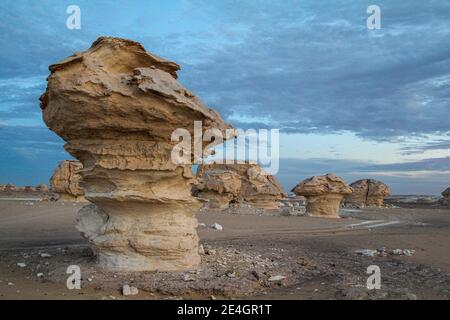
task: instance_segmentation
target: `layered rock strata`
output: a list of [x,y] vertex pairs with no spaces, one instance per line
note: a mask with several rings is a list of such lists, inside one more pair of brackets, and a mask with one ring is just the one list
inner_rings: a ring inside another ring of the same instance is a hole
[[346,197],[345,200],[346,205],[355,206],[361,208],[373,206],[374,207],[382,207],[384,204],[384,199],[390,195],[390,190],[388,186],[382,182],[377,180],[371,179],[364,179],[356,181],[349,185],[353,189],[353,193]]
[[201,165],[198,169],[197,176],[200,182],[198,186],[196,186],[199,190],[199,197],[207,199],[215,206],[222,208],[226,208],[232,202],[246,202],[258,208],[271,209],[277,209],[280,205],[279,201],[286,196],[281,186],[274,176],[265,173],[259,165],[248,161],[244,163],[223,164],[212,162]]
[[[228,128],[217,112],[208,108],[195,96],[177,82],[178,65],[147,52],[139,43],[124,39],[101,37],[85,52],[77,53],[61,62],[50,66],[51,74],[49,78],[47,91],[41,98],[44,122],[68,143],[64,146],[67,151],[83,163],[82,184],[87,199],[93,203],[80,209],[77,227],[91,243],[100,265],[113,270],[134,271],[153,270],[166,271],[192,269],[199,264],[197,225],[196,214],[202,203],[191,195],[192,171],[190,163],[180,163],[172,159],[172,152],[179,141],[172,141],[171,136],[175,129],[182,129],[193,137],[195,121],[202,121],[202,132],[209,129],[224,130]],[[211,142],[200,142],[204,147]]]
[[340,205],[344,197],[352,193],[351,187],[347,185],[343,179],[333,174],[327,174],[323,176],[314,176],[301,182],[291,190],[297,195],[306,197],[307,201],[306,206],[306,211],[309,215],[322,217],[335,218],[339,218]]
[[52,192],[58,194],[60,201],[85,201],[84,196],[84,191],[80,185],[81,175],[81,171],[83,168],[82,162],[75,160],[64,160],[59,164],[50,180],[50,187]]

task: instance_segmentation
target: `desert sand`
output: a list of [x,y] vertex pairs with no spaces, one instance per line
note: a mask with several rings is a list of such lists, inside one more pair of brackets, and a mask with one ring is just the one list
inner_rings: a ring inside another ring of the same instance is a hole
[[[448,255],[450,242],[450,208],[438,205],[418,206],[409,205],[404,208],[373,208],[341,210],[342,219],[332,219],[303,216],[282,216],[275,210],[257,211],[263,214],[224,213],[219,210],[201,211],[197,216],[200,224],[197,229],[202,249],[200,266],[190,271],[170,272],[116,272],[106,271],[97,265],[88,243],[74,227],[77,212],[84,204],[63,201],[46,202],[37,197],[29,199],[0,192],[0,299],[190,299],[233,298],[280,299],[450,299],[450,259]],[[366,267],[374,264],[380,266],[382,286],[380,290],[366,290]],[[66,289],[67,267],[74,264],[80,266],[82,274],[82,290]],[[139,288],[139,294],[131,297],[122,297],[121,290],[125,283]],[[385,255],[365,256],[354,251],[365,249],[385,251]],[[395,249],[414,249],[412,256],[390,254]],[[209,227],[216,222],[224,228],[220,231]]]

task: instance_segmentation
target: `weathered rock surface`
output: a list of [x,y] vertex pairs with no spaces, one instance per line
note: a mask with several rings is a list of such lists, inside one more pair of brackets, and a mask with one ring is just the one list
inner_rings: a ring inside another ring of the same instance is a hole
[[59,164],[50,180],[50,185],[51,191],[59,195],[59,200],[66,201],[84,201],[84,192],[80,184],[81,177],[80,172],[83,168],[82,162],[75,160],[65,160]]
[[[45,123],[67,142],[65,149],[83,163],[82,182],[86,198],[96,205],[89,205],[80,210],[77,227],[90,241],[101,266],[114,270],[157,270],[164,271],[190,269],[199,263],[196,211],[201,207],[201,201],[191,196],[192,172],[191,164],[178,164],[171,159],[171,151],[179,142],[171,141],[171,134],[176,128],[186,129],[193,137],[194,121],[202,121],[202,130],[214,129],[223,130],[230,128],[223,121],[218,113],[208,108],[196,97],[176,81],[178,65],[147,52],[139,43],[124,39],[101,37],[86,52],[78,53],[50,67],[51,72],[46,93],[40,98]],[[211,142],[203,142],[205,147]]]
[[4,191],[16,191],[17,189],[17,187],[13,184],[6,184],[4,187]]
[[352,193],[352,188],[348,186],[344,180],[334,174],[327,174],[323,176],[314,176],[303,181],[293,188],[292,191],[297,195],[306,197],[307,201],[306,208],[307,213],[313,216],[327,217],[334,218],[339,218],[340,205],[344,197]]
[[48,189],[47,185],[43,184],[40,184],[36,186],[36,190],[42,192],[47,192],[49,191],[49,187]]
[[441,193],[443,197],[441,201],[442,204],[445,205],[450,205],[450,187],[448,188]]
[[231,202],[239,202],[244,201],[258,208],[271,209],[275,209],[279,207],[279,202],[285,195],[283,190],[276,178],[271,175],[265,173],[257,163],[248,162],[231,164],[207,163],[199,166],[197,174],[200,183],[195,187],[199,190],[198,196],[210,201],[211,207],[216,208],[227,208]]
[[346,205],[355,206],[361,208],[372,206],[378,207],[382,207],[384,204],[384,199],[390,195],[390,190],[388,186],[382,182],[377,180],[371,179],[364,179],[356,181],[349,185],[353,189],[353,193],[347,196],[345,200]]
[[199,173],[199,183],[194,188],[194,192],[199,198],[210,201],[208,203],[210,208],[224,209],[228,207],[230,203],[238,198],[241,187],[241,177],[236,172],[229,170],[216,169],[216,170],[202,171],[204,172]]

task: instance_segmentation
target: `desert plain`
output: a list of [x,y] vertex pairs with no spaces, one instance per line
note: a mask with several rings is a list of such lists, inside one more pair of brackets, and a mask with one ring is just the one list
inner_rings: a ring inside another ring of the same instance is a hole
[[[189,271],[169,272],[113,272],[97,266],[90,246],[74,227],[77,212],[85,203],[62,201],[46,201],[46,192],[2,192],[0,197],[0,299],[274,299],[450,299],[450,258],[448,254],[450,242],[450,208],[433,201],[410,196],[389,198],[385,201],[390,205],[384,208],[341,209],[342,219],[310,217],[303,214],[285,215],[281,210],[232,208],[225,210],[202,208],[198,214],[201,264]],[[69,276],[66,272],[69,265],[78,265],[81,270],[81,290],[69,290],[66,285]],[[381,273],[381,289],[367,290],[367,268],[371,265],[379,266]],[[123,285],[135,286],[140,291],[137,295],[123,296]],[[222,225],[222,231],[211,227],[216,224]]]

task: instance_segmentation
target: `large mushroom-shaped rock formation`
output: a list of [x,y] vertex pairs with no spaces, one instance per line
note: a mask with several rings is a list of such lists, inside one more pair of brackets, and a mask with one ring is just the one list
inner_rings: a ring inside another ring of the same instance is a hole
[[80,171],[82,170],[83,166],[81,162],[76,160],[64,160],[59,164],[50,180],[50,187],[52,192],[59,194],[59,201],[84,201],[84,192],[80,185],[81,176]]
[[355,206],[361,208],[372,206],[381,207],[384,205],[384,199],[390,195],[390,190],[388,186],[382,182],[377,180],[371,179],[364,179],[356,181],[349,185],[353,189],[353,193],[347,196],[345,199],[346,206],[347,205]]
[[[90,240],[100,266],[113,270],[132,271],[156,270],[167,271],[191,269],[199,263],[196,211],[201,207],[201,201],[191,196],[192,170],[190,163],[174,161],[170,155],[180,141],[172,141],[171,136],[176,128],[194,135],[194,121],[202,121],[202,134],[206,130],[224,130],[228,128],[218,113],[208,108],[196,97],[177,82],[178,65],[149,53],[137,42],[117,38],[101,37],[85,52],[77,53],[61,62],[50,66],[47,91],[40,99],[45,124],[66,141],[65,149],[83,163],[82,182],[86,198],[93,203],[80,209],[77,225],[82,234]],[[200,144],[209,145],[208,141]]]
[[306,206],[306,212],[311,215],[315,216],[335,218],[339,218],[340,205],[344,197],[352,193],[352,190],[343,179],[333,174],[327,174],[323,176],[314,176],[303,181],[293,188],[292,191],[297,195],[306,197],[307,201]]
[[218,203],[220,208],[226,208],[230,202],[239,202],[244,201],[258,208],[271,209],[276,209],[281,204],[278,202],[286,196],[281,186],[274,176],[265,173],[259,165],[249,161],[244,163],[224,164],[212,162],[204,164],[199,166],[197,174],[200,182],[197,187],[200,191],[198,197],[208,199],[214,203]]
[[442,201],[442,204],[446,205],[450,205],[450,187],[449,187],[441,193],[443,197],[441,203]]

